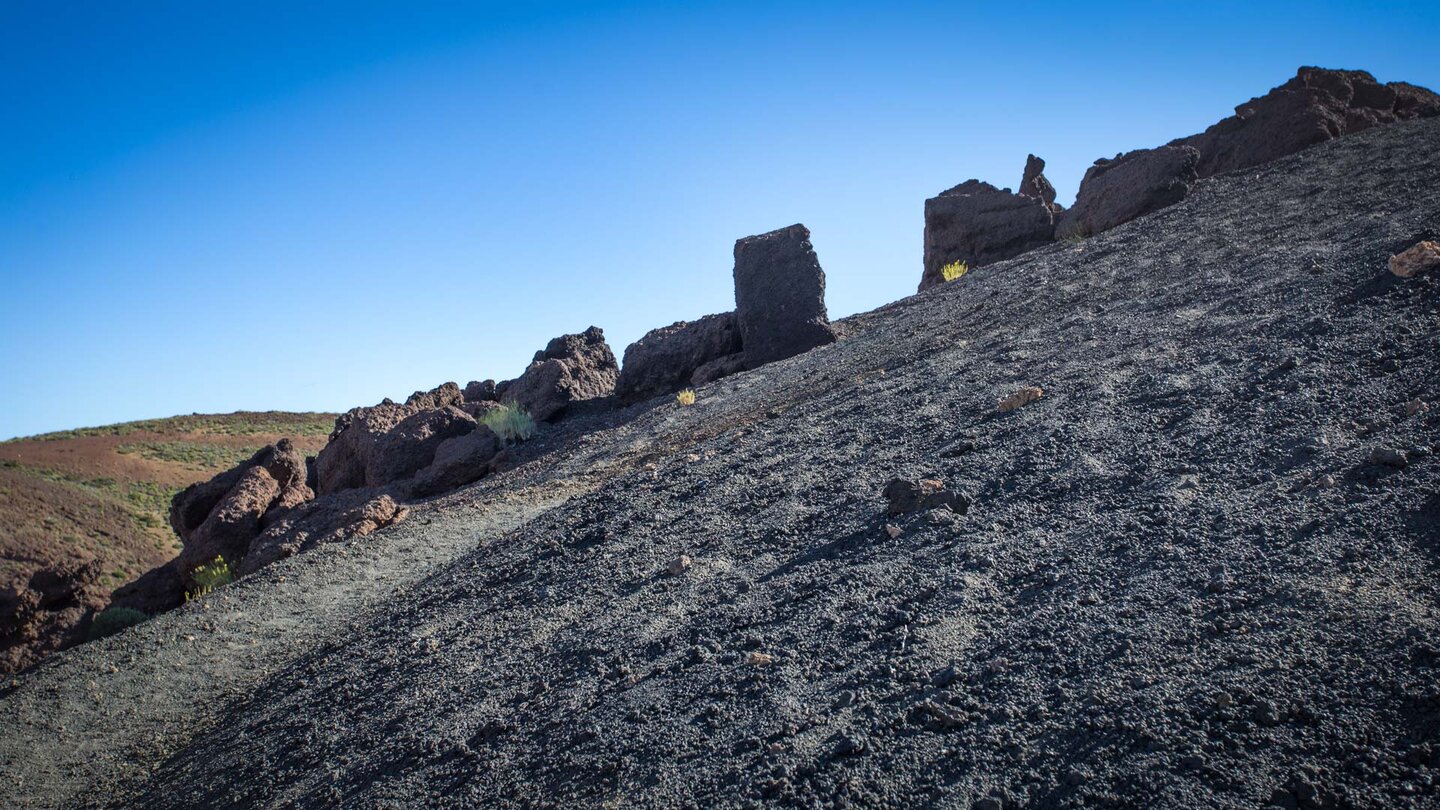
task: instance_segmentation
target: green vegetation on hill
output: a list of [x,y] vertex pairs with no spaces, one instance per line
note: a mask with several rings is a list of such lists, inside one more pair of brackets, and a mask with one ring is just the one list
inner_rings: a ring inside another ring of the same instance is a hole
[[280,434],[294,437],[309,436],[327,436],[334,426],[335,414],[315,412],[248,412],[242,411],[229,414],[206,415],[196,414],[158,419],[141,420],[100,427],[88,427],[42,434],[8,441],[35,440],[56,440],[90,436],[121,436],[137,433],[190,433],[225,436],[247,436],[263,434]]
[[229,446],[189,441],[171,441],[167,442],[145,441],[143,442],[122,444],[115,449],[119,454],[136,454],[150,460],[182,464],[190,469],[201,471],[229,469],[250,458],[254,453],[254,448]]

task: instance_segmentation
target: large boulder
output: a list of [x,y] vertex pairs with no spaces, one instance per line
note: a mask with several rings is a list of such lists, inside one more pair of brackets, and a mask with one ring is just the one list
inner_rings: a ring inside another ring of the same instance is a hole
[[364,536],[404,518],[404,511],[389,491],[363,488],[320,497],[289,511],[252,541],[237,573],[247,575],[277,561],[325,543],[338,542],[351,538]]
[[694,383],[692,379],[697,369],[722,358],[741,352],[740,334],[734,312],[704,316],[693,322],[682,321],[649,332],[626,349],[616,391],[617,398],[624,402],[632,402],[674,392]]
[[1440,115],[1440,96],[1426,89],[1401,82],[1381,84],[1368,72],[1301,67],[1294,78],[1265,94],[1236,107],[1234,114],[1198,134],[1172,141],[1171,146],[1190,146],[1200,151],[1196,172],[1202,178],[1264,163],[1331,139],[1402,120]]
[[619,368],[600,328],[592,326],[583,333],[564,335],[551,340],[545,349],[537,353],[529,366],[520,378],[501,384],[501,402],[520,406],[536,421],[548,421],[561,417],[572,403],[612,395],[619,376]]
[[944,282],[942,267],[960,261],[972,268],[1005,260],[1054,241],[1055,211],[1042,196],[1019,195],[973,178],[925,201],[923,272],[919,287],[922,291]]
[[1074,206],[1062,215],[1055,229],[1056,235],[1061,238],[1093,235],[1178,202],[1186,196],[1197,179],[1196,169],[1199,153],[1191,146],[1165,146],[1155,149],[1138,150],[1118,155],[1113,159],[1099,159],[1088,169],[1083,179]]
[[431,462],[436,446],[445,439],[464,433],[475,426],[475,417],[467,413],[463,393],[455,383],[447,383],[428,392],[415,392],[403,406],[388,399],[376,406],[356,408],[340,416],[327,444],[314,459],[315,494],[325,495],[353,488],[382,486],[410,476]]
[[416,413],[415,408],[397,404],[388,399],[375,406],[355,408],[338,417],[327,444],[315,457],[314,465],[317,495],[326,495],[345,490],[366,486],[367,462],[380,438],[402,421]]
[[273,510],[288,509],[311,499],[314,495],[306,483],[307,472],[305,460],[287,438],[263,448],[247,461],[206,481],[188,487],[172,498],[169,519],[183,547],[177,563],[180,570],[186,572],[219,556],[233,563],[243,557],[250,542],[261,530],[263,517]]
[[734,250],[734,270],[737,324],[747,366],[751,368],[800,354],[835,340],[836,336],[829,323],[825,303],[825,276],[811,243],[809,230],[801,223],[786,228],[737,240]]
[[446,439],[437,448],[432,462],[415,476],[410,488],[411,495],[426,497],[450,491],[480,479],[490,471],[491,463],[503,448],[502,440],[489,428],[482,425],[464,435]]
[[366,451],[364,487],[378,487],[408,479],[431,464],[440,445],[449,439],[467,434],[476,429],[476,418],[456,407],[449,406],[434,410],[424,410],[411,415],[377,438]]

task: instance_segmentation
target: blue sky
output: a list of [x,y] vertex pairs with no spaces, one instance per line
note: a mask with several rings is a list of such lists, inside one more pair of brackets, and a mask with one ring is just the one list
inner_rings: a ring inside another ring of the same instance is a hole
[[912,293],[920,274],[923,199],[972,176],[1013,188],[1029,151],[1043,156],[1064,203],[1093,159],[1195,133],[1293,74],[1301,64],[1368,69],[1380,79],[1440,87],[1436,13],[1428,3],[1179,4],[753,3],[101,2],[7,2],[0,6],[0,381],[0,437],[180,413],[267,409],[340,410],[453,380],[514,377],[551,336],[601,325],[617,353],[648,329],[732,307],[731,256],[734,239],[801,221],[808,225],[826,274],[832,318],[870,309]]

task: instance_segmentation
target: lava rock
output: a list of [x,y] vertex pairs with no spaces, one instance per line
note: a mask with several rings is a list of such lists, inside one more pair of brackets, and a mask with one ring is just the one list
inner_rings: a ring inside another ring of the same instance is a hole
[[1207,128],[1205,132],[1172,141],[1170,146],[1193,147],[1200,152],[1195,171],[1202,178],[1275,160],[1327,140],[1398,121],[1440,115],[1440,97],[1427,89],[1401,82],[1379,84],[1369,72],[1301,67],[1295,77],[1262,96],[1235,107],[1235,114]]
[[1137,150],[1118,155],[1113,159],[1099,159],[1088,169],[1081,183],[1075,204],[1060,217],[1054,233],[1061,238],[1093,235],[1178,202],[1187,195],[1197,178],[1196,166],[1201,154],[1191,146],[1167,146],[1156,149]]
[[1055,203],[1056,191],[1043,173],[1046,164],[1044,160],[1032,154],[1028,154],[1021,181],[1017,194],[1040,199],[1051,211],[1057,213],[1064,209]]
[[482,381],[472,381],[468,383],[463,392],[464,402],[469,403],[497,401],[498,397],[496,383],[492,378]]
[[681,321],[649,332],[626,349],[615,393],[621,402],[632,402],[674,392],[692,384],[697,370],[724,358],[736,356],[741,350],[740,334],[734,313],[705,316],[694,322]]
[[415,475],[410,490],[413,495],[423,497],[444,493],[474,482],[485,476],[491,470],[491,462],[504,446],[499,438],[488,426],[480,425],[467,433],[445,439],[436,447],[432,462]]
[[447,382],[428,392],[415,391],[406,401],[405,405],[415,409],[437,409],[449,406],[457,406],[466,400],[463,393],[455,382]]
[[1054,241],[1055,213],[1043,197],[1014,194],[973,178],[927,200],[924,207],[924,235],[923,272],[919,291],[944,283],[942,267],[957,261],[964,262],[970,269],[1008,259]]
[[462,410],[451,405],[435,410],[424,410],[407,417],[376,440],[365,462],[365,487],[378,487],[408,479],[432,464],[441,445],[448,440],[476,431],[476,419]]
[[183,544],[177,566],[182,573],[220,557],[228,561],[237,561],[245,554],[250,542],[262,529],[262,518],[273,511],[291,508],[315,497],[306,483],[307,470],[304,458],[287,438],[263,448],[245,462],[204,482],[192,485],[173,496],[168,519]]
[[613,393],[619,377],[619,367],[600,327],[592,326],[582,333],[564,335],[551,340],[545,349],[537,353],[524,373],[505,388],[500,398],[503,403],[519,405],[536,421],[550,421],[562,417],[572,403],[609,396]]
[[743,351],[712,360],[696,368],[691,377],[691,386],[700,386],[745,370],[746,366],[746,359]]
[[834,341],[836,336],[829,323],[825,303],[825,276],[811,243],[809,230],[801,223],[786,228],[738,240],[734,248],[735,312],[746,364],[750,368],[794,356]]
[[318,498],[289,511],[252,541],[239,565],[239,574],[248,575],[272,563],[324,543],[331,543],[368,535],[403,518],[405,511],[388,491],[368,489],[350,490]]

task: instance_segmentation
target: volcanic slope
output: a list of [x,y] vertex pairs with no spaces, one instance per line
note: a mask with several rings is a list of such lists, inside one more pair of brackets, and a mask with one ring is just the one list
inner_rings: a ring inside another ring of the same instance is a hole
[[[1395,279],[1386,257],[1440,231],[1440,118],[1367,131],[1252,170],[1208,179],[1184,202],[1081,242],[1055,244],[842,323],[842,341],[702,388],[693,408],[653,403],[630,420],[420,510],[408,521],[349,547],[309,553],[116,637],[67,652],[26,674],[0,703],[1,804],[92,803],[154,807],[325,806],[848,806],[1035,807],[1435,806],[1440,769],[1440,606],[1436,572],[1440,541],[1440,407],[1408,414],[1407,403],[1440,401],[1440,278]],[[885,515],[880,492],[893,476],[938,479],[975,497],[968,514]],[[995,404],[1025,386],[1042,386],[1044,397],[1004,414]],[[504,492],[549,500],[495,519]],[[432,555],[433,566],[395,573],[404,549]],[[246,627],[276,654],[254,667]],[[693,564],[676,575],[666,569],[683,553]]]

